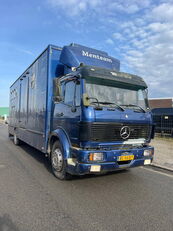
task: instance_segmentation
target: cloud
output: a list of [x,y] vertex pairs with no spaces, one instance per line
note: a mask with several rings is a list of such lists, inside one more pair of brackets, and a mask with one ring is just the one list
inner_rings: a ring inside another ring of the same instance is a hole
[[133,14],[144,8],[148,7],[150,2],[150,0],[145,0],[141,1],[135,0],[125,0],[127,1],[122,0],[118,0],[116,1],[112,0],[106,1],[108,0],[47,0],[47,2],[50,6],[54,8],[54,9],[63,10],[65,14],[72,17],[78,15],[82,14],[87,11],[92,10],[98,13],[103,13],[108,15],[113,14],[115,14],[115,12],[124,12],[128,14]]
[[[143,15],[143,19],[146,22],[142,25],[137,25],[135,20],[122,25],[122,29],[121,34],[126,35],[126,39],[125,43],[130,44],[129,49],[124,50],[124,62],[126,62],[133,72],[143,76],[149,85],[153,96],[172,96],[172,92],[173,80],[172,76],[173,70],[173,29],[172,14],[173,4],[161,4],[154,7],[149,11]],[[148,18],[148,14],[150,14],[150,18]],[[164,18],[160,15],[164,15]],[[133,36],[129,35],[133,33]]]
[[114,45],[114,43],[112,39],[109,38],[105,41],[107,44]]
[[96,7],[101,4],[99,0],[95,0],[89,1],[91,0],[47,0],[48,4],[49,4],[53,7],[60,9],[61,9],[67,14],[70,16],[75,16],[79,14],[81,14],[89,9],[89,8]]
[[124,39],[121,33],[113,33],[113,35],[112,35],[114,39],[119,40],[124,40]]
[[[90,32],[98,33],[100,40],[96,42],[96,49],[103,45],[101,43],[107,44],[106,49],[110,46],[111,52],[115,52],[115,57],[121,57],[121,65],[123,71],[130,71],[136,74],[143,76],[149,85],[152,97],[167,96],[173,96],[172,92],[173,80],[172,79],[173,67],[173,4],[172,0],[167,0],[166,3],[162,0],[155,2],[151,0],[145,0],[141,1],[137,0],[91,0],[47,0],[48,5],[51,6],[54,12],[61,12],[68,18],[73,25],[78,25],[78,34],[81,30],[86,33],[87,28],[87,36],[94,36]],[[111,48],[116,44],[115,49]],[[104,35],[102,40],[100,35]],[[106,34],[107,39],[104,38]]]
[[172,21],[173,23],[173,5],[170,3],[165,3],[161,4],[154,8],[151,13],[153,18],[154,19],[160,21],[164,21],[164,22],[168,21]]
[[34,55],[33,52],[29,51],[29,50],[17,48],[18,50],[19,51],[29,55]]
[[168,24],[166,24],[158,22],[153,22],[155,23],[152,23],[148,25],[148,29],[153,31],[154,32],[160,32],[164,30],[167,30],[168,28]]

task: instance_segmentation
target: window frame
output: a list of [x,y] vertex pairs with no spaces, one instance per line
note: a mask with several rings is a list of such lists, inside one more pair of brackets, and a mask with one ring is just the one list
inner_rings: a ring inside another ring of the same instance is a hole
[[[60,89],[64,83],[64,89],[63,96],[61,93],[62,99],[60,102],[70,107],[75,107],[73,106],[78,107],[82,106],[81,105],[81,83],[80,79],[79,79],[75,77],[72,78],[64,79],[60,81]],[[66,86],[67,83],[71,82],[73,81],[75,85],[74,88],[74,92],[73,97],[72,104],[69,104],[65,102]],[[76,105],[76,90],[77,82],[79,82],[80,88],[80,104],[78,105]]]

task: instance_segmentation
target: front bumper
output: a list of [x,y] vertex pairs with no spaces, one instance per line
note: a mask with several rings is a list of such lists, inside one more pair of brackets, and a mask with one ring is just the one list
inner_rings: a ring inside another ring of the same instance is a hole
[[[121,169],[130,168],[146,165],[151,163],[153,159],[154,149],[154,148],[149,146],[147,147],[130,149],[130,150],[101,150],[94,151],[92,150],[77,150],[73,151],[77,157],[73,159],[73,162],[68,164],[67,166],[67,170],[70,174],[77,175],[91,174],[96,173],[100,173],[119,170]],[[88,155],[92,152],[103,152],[105,157],[104,161],[100,162],[89,162],[88,157]],[[134,160],[123,162],[124,161],[119,162],[118,159],[119,156],[124,155],[125,152],[128,155],[134,155]],[[153,155],[148,156],[144,156],[143,154],[145,149],[146,150],[148,149],[152,150]],[[91,166],[100,166],[100,170],[98,171],[92,171],[93,167]]]

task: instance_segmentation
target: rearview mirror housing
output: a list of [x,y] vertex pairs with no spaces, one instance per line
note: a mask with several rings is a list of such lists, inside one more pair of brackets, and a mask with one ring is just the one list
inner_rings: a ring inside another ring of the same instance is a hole
[[54,92],[54,100],[59,102],[62,101],[61,92],[60,84],[59,83],[59,79],[57,78],[54,79],[54,84],[53,88]]
[[90,101],[87,93],[84,93],[82,98],[83,100],[83,105],[86,106],[90,106]]

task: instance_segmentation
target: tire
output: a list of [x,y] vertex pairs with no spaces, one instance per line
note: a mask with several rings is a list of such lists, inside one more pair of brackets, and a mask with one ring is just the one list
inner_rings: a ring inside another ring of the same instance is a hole
[[71,175],[66,172],[66,170],[67,164],[65,159],[64,158],[64,154],[63,149],[59,141],[55,141],[52,148],[51,155],[51,163],[52,171],[55,176],[56,177],[61,180],[67,180],[71,178]]
[[13,141],[15,145],[18,145],[16,146],[20,145],[20,141],[18,137],[17,139],[17,135],[14,133]]
[[9,138],[13,136],[12,135],[11,133],[8,133],[8,136]]
[[173,128],[171,131],[171,137],[173,137]]

